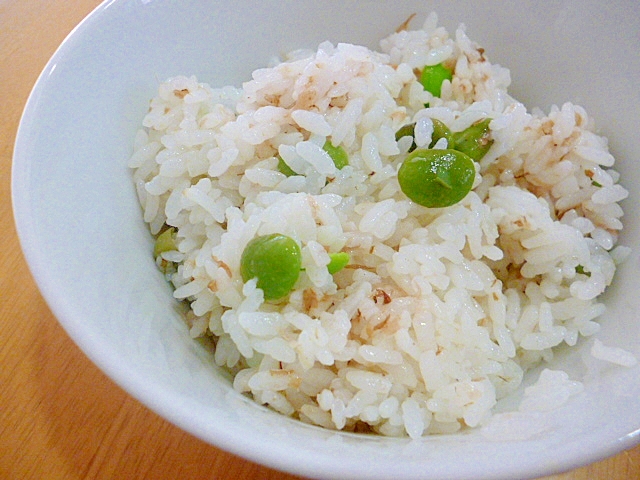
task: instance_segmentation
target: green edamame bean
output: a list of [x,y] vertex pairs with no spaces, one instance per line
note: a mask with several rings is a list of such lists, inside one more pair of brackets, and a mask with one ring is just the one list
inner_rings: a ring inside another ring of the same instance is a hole
[[455,149],[464,153],[477,162],[488,152],[494,142],[491,135],[491,131],[489,127],[491,120],[490,118],[486,118],[475,123],[463,131],[454,133],[453,136],[455,144]]
[[591,272],[586,271],[583,265],[577,265],[575,268],[576,273],[585,275],[589,277],[591,276]]
[[159,234],[155,241],[154,248],[154,257],[158,257],[161,253],[169,251],[176,250],[177,248],[175,240],[175,228],[171,227]]
[[337,169],[340,170],[349,164],[348,155],[342,146],[334,146],[328,139],[324,144],[323,148],[329,155],[332,159]]
[[423,86],[425,90],[429,92],[436,97],[440,97],[442,84],[446,80],[452,80],[452,72],[441,63],[433,66],[425,66],[420,75],[420,82]]
[[[396,141],[397,141],[404,137],[408,137],[415,138],[415,132],[414,134],[415,127],[415,123],[411,123],[403,126],[396,132],[395,137]],[[417,146],[414,140],[408,151],[408,152],[412,152]]]
[[298,174],[287,165],[282,158],[282,157],[278,156],[278,163],[277,168],[279,172],[287,176],[288,177],[293,176]]
[[444,138],[447,140],[447,149],[455,149],[455,143],[454,136],[450,129],[441,121],[437,119],[432,119],[433,126],[433,130],[432,139],[429,148],[433,147],[439,139]]
[[[348,155],[342,146],[334,146],[328,139],[323,146],[323,150],[328,153],[337,169],[341,169],[349,164]],[[299,175],[285,163],[282,157],[278,156],[278,163],[277,167],[279,172],[289,177],[290,176]]]
[[292,290],[299,276],[301,268],[301,252],[297,242],[290,237],[276,233],[253,238],[246,246],[241,257],[240,268],[242,279],[246,282],[257,277],[257,287],[263,290],[265,300],[276,300],[285,296]]
[[349,263],[350,259],[350,255],[345,252],[339,252],[335,253],[329,253],[330,261],[327,267],[329,273],[333,275],[335,273],[341,270]]
[[432,208],[439,208],[452,205],[463,199],[472,188],[475,176],[475,167],[472,159],[465,154],[456,150],[448,149],[441,150],[419,149],[408,155],[398,171],[398,181],[404,194],[417,204]]
[[[432,119],[433,129],[432,137],[429,148],[433,147],[440,138],[447,138],[447,148],[454,149],[455,142],[451,131],[444,123],[437,119]],[[396,141],[406,136],[414,138],[415,134],[415,123],[411,123],[403,126],[395,134]],[[410,153],[417,148],[415,141],[414,141],[408,151]]]

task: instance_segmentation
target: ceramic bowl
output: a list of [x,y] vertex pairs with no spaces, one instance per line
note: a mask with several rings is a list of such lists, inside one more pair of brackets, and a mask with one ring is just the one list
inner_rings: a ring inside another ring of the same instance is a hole
[[533,478],[596,461],[637,444],[640,434],[640,366],[624,368],[590,362],[588,341],[556,356],[549,368],[562,368],[586,387],[559,409],[540,416],[534,434],[496,438],[480,430],[413,441],[333,432],[312,427],[276,414],[233,391],[228,377],[215,366],[209,348],[190,339],[172,292],[149,255],[153,243],[141,215],[127,163],[136,131],[161,80],[178,74],[192,74],[213,86],[238,85],[277,55],[300,47],[313,48],[325,40],[363,44],[373,48],[413,12],[422,20],[433,9],[450,32],[463,22],[470,37],[483,45],[491,61],[511,68],[512,94],[531,109],[571,101],[581,105],[595,118],[600,133],[607,136],[630,197],[623,202],[625,229],[619,241],[633,250],[605,297],[608,306],[598,338],[607,344],[627,349],[640,358],[640,296],[636,291],[640,249],[639,170],[636,165],[640,148],[640,96],[636,85],[640,75],[640,18],[635,0],[604,3],[597,1],[448,1],[298,0],[187,0],[179,2],[113,0],[103,3],[70,34],[42,72],[25,109],[16,142],[12,183],[16,223],[27,261],[45,299],[64,328],[89,358],[134,397],[179,427],[216,446],[256,462],[303,476],[324,478],[411,479]]

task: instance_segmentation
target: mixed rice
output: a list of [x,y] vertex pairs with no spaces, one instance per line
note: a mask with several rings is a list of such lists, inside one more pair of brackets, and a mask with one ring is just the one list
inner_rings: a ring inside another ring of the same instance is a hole
[[[432,13],[419,31],[400,30],[381,41],[379,53],[358,45],[322,43],[316,51],[296,51],[272,67],[260,69],[241,87],[212,88],[193,77],[174,77],[161,84],[137,137],[130,163],[146,223],[165,243],[156,252],[158,264],[175,288],[174,297],[189,303],[188,324],[193,337],[209,336],[215,344],[214,362],[232,373],[234,389],[283,414],[330,429],[416,437],[486,424],[497,401],[518,389],[527,370],[554,357],[554,346],[575,346],[581,336],[596,334],[605,306],[598,301],[628,249],[616,245],[623,213],[618,203],[627,196],[606,145],[584,108],[568,103],[545,112],[531,111],[509,95],[510,72],[489,61],[483,49],[468,38],[462,25],[451,37]],[[435,120],[454,133],[489,119],[491,145],[476,163],[472,190],[457,204],[433,209],[411,202],[398,183],[398,170],[412,149],[448,149],[446,137],[433,142]],[[294,240],[300,251],[301,271],[290,292],[282,298],[265,300],[256,278],[245,279],[241,273],[242,253],[254,238],[277,233]],[[437,96],[423,87],[418,73],[432,65],[445,65],[452,73]],[[338,167],[323,148],[327,141],[346,152],[349,164]],[[545,373],[546,388],[578,387],[564,376]],[[348,260],[337,272],[328,271],[334,254],[342,252]],[[396,131],[411,124],[414,135],[397,138]],[[291,171],[279,169],[283,160]]]

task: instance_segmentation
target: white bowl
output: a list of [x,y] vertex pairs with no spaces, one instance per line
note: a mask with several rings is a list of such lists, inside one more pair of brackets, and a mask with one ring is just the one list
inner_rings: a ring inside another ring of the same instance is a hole
[[373,47],[414,12],[422,19],[433,9],[450,32],[463,21],[470,37],[484,46],[490,59],[511,69],[513,95],[529,107],[574,102],[584,106],[609,140],[623,183],[632,193],[625,203],[625,230],[620,241],[634,250],[605,297],[610,310],[602,317],[601,341],[627,349],[640,357],[640,297],[637,293],[640,209],[635,209],[640,191],[640,171],[635,164],[640,150],[640,97],[636,86],[640,75],[640,17],[634,0],[602,4],[599,0],[538,2],[404,1],[223,1],[141,2],[111,0],[104,3],[73,31],[42,72],[26,107],[15,146],[13,189],[15,216],[24,251],[40,290],[64,328],[90,358],[128,392],[168,420],[208,442],[248,459],[301,475],[329,478],[509,478],[542,476],[598,460],[638,443],[640,432],[640,367],[588,367],[588,343],[557,357],[550,367],[564,369],[586,386],[562,408],[540,417],[540,433],[518,441],[489,440],[478,431],[413,441],[328,432],[290,420],[257,405],[232,390],[229,379],[214,366],[210,351],[189,337],[169,288],[150,257],[152,240],[142,220],[127,164],[136,130],[160,81],[178,74],[192,74],[214,86],[240,83],[275,55],[300,47],[314,48],[323,40],[358,43]]

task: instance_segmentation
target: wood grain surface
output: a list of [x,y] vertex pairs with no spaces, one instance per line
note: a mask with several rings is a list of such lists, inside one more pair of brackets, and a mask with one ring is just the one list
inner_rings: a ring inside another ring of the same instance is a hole
[[[257,465],[208,445],[168,423],[125,393],[92,364],[69,338],[57,322],[39,293],[22,256],[11,212],[10,178],[13,144],[21,113],[30,91],[44,65],[65,37],[99,2],[95,0],[0,0],[0,210],[2,221],[0,232],[0,293],[0,479],[83,479],[88,478],[147,479],[277,479],[286,480],[298,478]],[[549,479],[564,480],[608,479],[615,480],[640,478],[640,446],[610,458]]]

